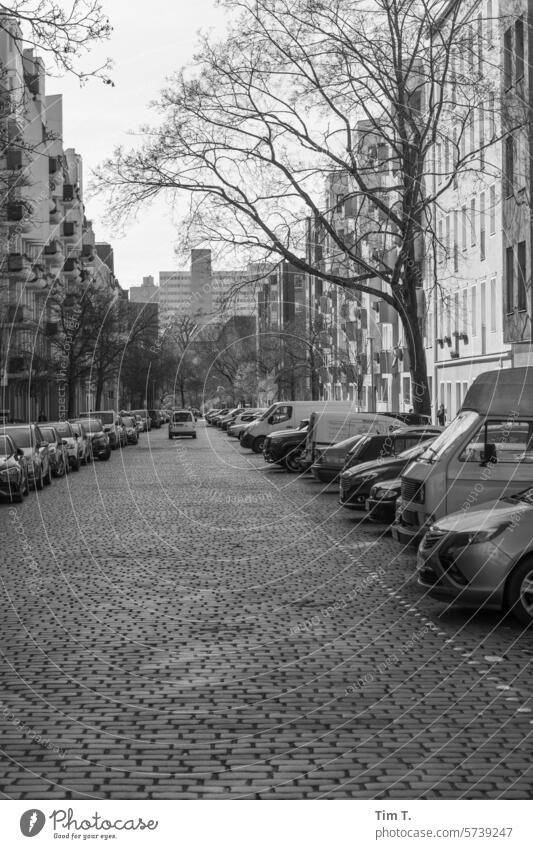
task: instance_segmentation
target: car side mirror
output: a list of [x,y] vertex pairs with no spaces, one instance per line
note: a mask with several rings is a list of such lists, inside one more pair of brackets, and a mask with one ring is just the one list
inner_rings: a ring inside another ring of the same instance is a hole
[[67,439],[63,438],[61,441],[61,444],[66,446],[68,443]]
[[497,456],[496,445],[493,443],[486,443],[485,450],[481,452],[481,459],[480,466],[486,466],[497,462]]
[[16,449],[15,453],[14,455],[16,459],[22,459],[24,456],[24,452],[20,449]]
[[274,416],[270,416],[268,419],[268,424],[273,424],[274,422]]

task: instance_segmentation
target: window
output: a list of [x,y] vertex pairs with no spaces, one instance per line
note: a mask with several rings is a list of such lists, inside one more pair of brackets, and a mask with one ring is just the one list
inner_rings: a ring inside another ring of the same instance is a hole
[[517,305],[519,310],[524,311],[527,307],[527,278],[526,255],[526,241],[522,241],[518,243],[517,250]]
[[514,140],[512,136],[508,136],[505,140],[505,151],[504,174],[504,187],[505,197],[511,197],[513,194],[514,172]]
[[490,235],[494,235],[496,231],[496,189],[494,185],[491,185],[489,192],[489,229]]
[[496,332],[496,315],[497,309],[496,286],[496,278],[491,278],[490,283],[490,332]]
[[475,284],[471,291],[471,318],[472,336],[477,336],[477,290]]
[[462,312],[460,325],[459,331],[463,330],[467,327],[468,317],[468,293],[465,288],[462,293]]
[[486,259],[485,242],[485,192],[480,193],[480,211],[479,215],[480,223],[480,260],[483,261]]
[[476,242],[476,199],[472,197],[470,204],[470,214],[471,218],[470,222],[471,238],[471,246],[475,246]]
[[520,17],[515,23],[515,74],[517,82],[523,78],[524,74],[524,25],[523,21]]
[[445,246],[446,254],[448,254],[450,247],[450,217],[448,214],[445,219]]
[[286,421],[290,419],[292,415],[292,406],[284,405],[277,408],[274,413],[269,419],[269,423],[274,424],[278,424],[282,422]]
[[467,248],[467,206],[463,204],[462,211],[462,219],[461,224],[462,234],[461,241],[462,249],[464,252]]
[[512,28],[508,28],[504,34],[504,54],[503,58],[504,70],[504,86],[505,90],[511,89],[512,83]]
[[478,121],[479,143],[479,154],[480,166],[483,171],[485,164],[485,151],[484,144],[485,146],[484,135],[484,125],[485,121],[484,112],[483,108],[480,106],[478,110]]
[[485,423],[473,437],[460,456],[459,461],[489,464],[494,463],[504,463],[533,462],[533,452],[530,445],[533,433],[533,422],[511,420],[505,421],[496,421],[492,420]]
[[443,224],[442,219],[439,219],[437,223],[437,238],[438,242],[437,249],[437,259],[440,264],[443,260]]
[[514,260],[513,247],[506,247],[506,263],[505,267],[506,273],[506,289],[507,313],[512,313],[514,306]]

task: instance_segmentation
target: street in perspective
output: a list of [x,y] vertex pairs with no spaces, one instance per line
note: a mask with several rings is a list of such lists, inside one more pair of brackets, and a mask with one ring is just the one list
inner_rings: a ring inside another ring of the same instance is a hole
[[[193,7],[155,0],[148,24],[137,0],[116,11],[108,0],[19,0],[0,6],[0,794],[16,807],[17,837],[118,838],[125,815],[116,808],[106,827],[97,824],[113,803],[133,801],[159,846],[167,845],[162,802],[262,800],[373,803],[357,809],[377,840],[491,839],[526,846],[506,803],[531,799],[533,608],[533,533],[532,146],[531,3],[490,0],[333,0],[326,4],[296,0],[199,0]],[[425,800],[441,803],[441,823],[405,806]],[[486,803],[471,816],[456,802]],[[95,821],[76,819],[89,801]]]

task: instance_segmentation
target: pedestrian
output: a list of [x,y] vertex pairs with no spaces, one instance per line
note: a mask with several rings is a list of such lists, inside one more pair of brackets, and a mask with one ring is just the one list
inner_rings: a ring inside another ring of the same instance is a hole
[[38,417],[38,422],[45,422],[47,421],[47,417],[44,411],[44,410],[41,409],[41,410]]
[[444,406],[444,404],[441,404],[437,412],[437,419],[440,426],[444,427],[446,424],[446,410]]

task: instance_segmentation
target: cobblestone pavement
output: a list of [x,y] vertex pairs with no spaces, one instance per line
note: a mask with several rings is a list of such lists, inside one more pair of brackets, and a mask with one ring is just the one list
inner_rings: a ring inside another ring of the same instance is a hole
[[165,429],[143,436],[141,444],[61,480],[17,506],[0,505],[2,577],[0,746],[3,756],[1,789],[7,798],[443,798],[529,797],[531,793],[531,737],[533,718],[529,666],[533,649],[531,635],[495,615],[449,610],[425,597],[413,579],[414,559],[378,527],[362,522],[338,506],[335,491],[270,467],[219,432],[201,425],[198,440],[169,442]]

